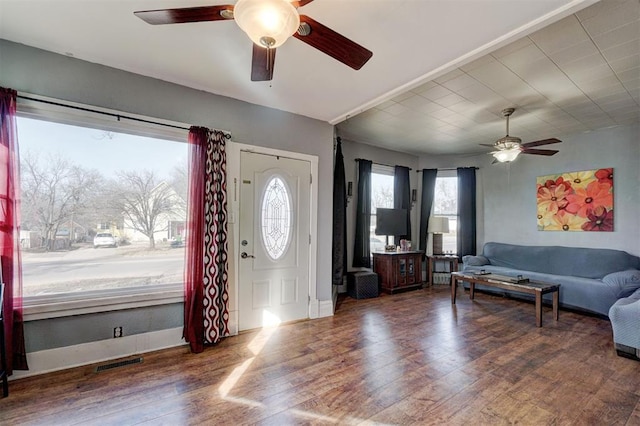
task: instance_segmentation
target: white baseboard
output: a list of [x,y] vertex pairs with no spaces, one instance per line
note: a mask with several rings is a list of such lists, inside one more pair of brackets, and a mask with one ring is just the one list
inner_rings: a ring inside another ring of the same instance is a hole
[[106,361],[177,346],[185,345],[182,335],[183,327],[169,329],[117,338],[34,352],[27,354],[27,361],[30,369],[26,371],[15,370],[9,380],[19,379],[32,376]]
[[334,304],[332,299],[330,300],[319,301],[318,306],[318,318],[333,316],[334,312]]

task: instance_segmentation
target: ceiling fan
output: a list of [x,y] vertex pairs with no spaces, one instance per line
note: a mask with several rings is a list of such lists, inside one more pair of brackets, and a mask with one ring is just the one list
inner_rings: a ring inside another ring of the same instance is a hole
[[546,139],[525,143],[523,144],[520,138],[509,135],[509,118],[515,110],[514,108],[507,108],[502,110],[502,114],[506,119],[506,136],[499,139],[492,145],[486,144],[479,144],[493,148],[496,150],[491,152],[495,159],[493,163],[498,162],[510,162],[515,160],[520,153],[536,155],[552,156],[558,152],[558,150],[538,149],[533,149],[532,147],[562,142],[555,138]]
[[299,14],[297,9],[312,2],[313,0],[239,0],[234,4],[140,11],[133,12],[136,16],[148,23],[154,25],[229,20],[234,20],[253,42],[253,51],[251,77],[251,81],[272,81],[276,49],[292,36],[315,48],[354,69],[359,70],[374,54],[367,49],[316,21],[308,16]]

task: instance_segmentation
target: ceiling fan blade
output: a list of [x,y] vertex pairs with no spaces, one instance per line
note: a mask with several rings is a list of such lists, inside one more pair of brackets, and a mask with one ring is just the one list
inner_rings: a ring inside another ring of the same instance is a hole
[[479,144],[479,145],[488,147],[492,148],[496,148],[495,144]]
[[307,24],[310,31],[307,35],[303,35],[299,32],[295,32],[293,36],[298,39],[356,70],[358,70],[372,57],[373,53],[367,49],[316,21],[305,15],[300,15],[301,27]]
[[559,152],[558,150],[535,149],[523,148],[522,153],[527,154],[550,156],[551,156]]
[[[139,11],[133,12],[136,16],[148,23],[154,25],[199,22],[225,20],[232,20],[234,5],[217,5],[215,6],[208,6],[184,8]],[[223,14],[224,11],[232,12],[227,15]]]
[[298,8],[306,5],[307,4],[312,2],[314,0],[298,0],[296,1],[291,1],[291,3],[294,7]]
[[549,138],[551,139],[547,139],[530,142],[522,144],[521,143],[522,147],[532,147],[550,144],[559,143],[561,142],[561,140],[554,138]]
[[263,48],[252,43],[253,49],[251,76],[251,81],[269,81],[273,79],[273,74],[276,51],[276,49],[269,49]]

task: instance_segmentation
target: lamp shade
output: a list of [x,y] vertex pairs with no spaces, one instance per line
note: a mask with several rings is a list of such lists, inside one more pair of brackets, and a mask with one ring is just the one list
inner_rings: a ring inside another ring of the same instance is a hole
[[449,233],[449,219],[446,217],[441,217],[431,216],[429,220],[428,229],[428,233]]
[[300,24],[299,14],[295,8],[290,2],[283,0],[239,0],[234,7],[234,18],[238,25],[249,37],[256,45],[271,48],[276,48],[280,46],[297,31]]
[[519,148],[512,148],[510,149],[502,150],[494,152],[493,155],[496,160],[500,162],[510,162],[515,160],[521,152]]

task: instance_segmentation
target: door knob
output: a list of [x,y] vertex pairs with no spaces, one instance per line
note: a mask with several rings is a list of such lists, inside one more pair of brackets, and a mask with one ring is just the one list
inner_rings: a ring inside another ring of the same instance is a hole
[[241,258],[245,259],[248,258],[255,258],[255,256],[254,255],[250,255],[245,252],[242,252],[241,254]]

